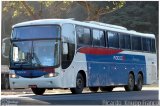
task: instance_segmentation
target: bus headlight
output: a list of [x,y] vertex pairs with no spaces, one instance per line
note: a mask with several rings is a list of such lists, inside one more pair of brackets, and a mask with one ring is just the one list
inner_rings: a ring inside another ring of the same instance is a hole
[[43,76],[46,78],[53,77],[59,76],[58,75],[58,73],[49,73]]
[[12,78],[20,78],[15,74],[10,74],[9,77]]
[[54,77],[55,76],[54,73],[49,73],[48,76],[50,77]]

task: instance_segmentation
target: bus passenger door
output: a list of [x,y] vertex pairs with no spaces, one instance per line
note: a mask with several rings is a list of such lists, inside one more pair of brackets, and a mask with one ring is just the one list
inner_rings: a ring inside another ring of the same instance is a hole
[[73,60],[75,52],[75,29],[73,24],[63,24],[62,27],[62,59],[61,63],[63,71],[62,70],[63,74],[63,84],[66,88],[67,86],[69,87],[73,87],[74,85],[75,76],[74,73],[75,69],[73,67],[75,66],[72,66],[73,62]]

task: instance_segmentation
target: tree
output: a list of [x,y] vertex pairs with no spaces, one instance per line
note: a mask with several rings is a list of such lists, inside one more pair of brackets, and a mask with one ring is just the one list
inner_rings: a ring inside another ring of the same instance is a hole
[[3,2],[2,6],[3,4],[3,12],[6,13],[10,11],[12,11],[12,17],[15,17],[21,15],[21,14],[30,16],[34,19],[37,19],[38,17],[34,12],[34,8],[28,5],[29,4],[25,2],[27,1],[7,1]]
[[129,2],[130,1],[126,2],[125,6],[117,11],[113,12],[109,14],[107,14],[103,17],[100,19],[104,22],[109,23],[126,27],[129,30],[135,30],[141,32],[148,33],[152,33],[156,35],[158,35],[158,2],[156,1],[145,1]]
[[27,1],[20,1],[20,2],[26,10],[27,11],[29,15],[33,17],[33,19],[39,19],[41,17],[39,15],[35,14],[34,13],[34,12],[31,8],[26,2]]
[[112,1],[104,2],[102,5],[101,2],[94,2],[96,1],[92,2],[82,1],[77,1],[77,3],[84,7],[87,11],[87,16],[86,20],[92,20],[99,21],[100,18],[104,15],[108,13],[110,13],[118,9],[119,9],[124,6],[125,2],[123,1],[114,1],[110,2]]
[[[47,12],[51,12],[51,10],[54,10],[54,12],[52,12],[52,15],[59,18],[64,15],[61,14],[64,13],[64,14],[68,13],[70,11],[74,3],[70,1],[39,1],[35,2],[21,1],[4,1],[3,4],[3,12],[13,11],[13,17],[15,17],[21,15],[21,14],[26,15],[32,17],[32,19],[37,19],[44,18],[46,17],[42,17],[43,11],[42,11],[43,9],[47,10],[48,9],[52,9],[47,11]],[[102,2],[96,2],[80,1],[76,1],[76,3],[80,5],[87,10],[87,16],[86,20],[94,20],[98,21],[100,18],[101,17],[106,14],[114,11],[124,6],[125,2],[123,1],[116,1],[108,2],[110,1],[103,2],[103,4],[102,6]],[[36,7],[35,7],[35,3],[36,3],[40,6]]]
[[[68,7],[70,7],[72,2],[68,1],[69,2],[64,2],[48,1],[33,1],[35,2],[31,1],[4,1],[3,4],[3,12],[6,13],[9,11],[13,11],[12,17],[16,17],[20,15],[24,15],[29,16],[33,19],[35,19],[46,18],[42,16],[43,12],[43,10],[47,10],[47,8],[54,7],[54,11],[55,9],[56,11],[55,15],[56,13],[58,17],[60,13],[65,11],[69,11],[67,10],[71,8]],[[49,9],[48,13],[50,11]]]

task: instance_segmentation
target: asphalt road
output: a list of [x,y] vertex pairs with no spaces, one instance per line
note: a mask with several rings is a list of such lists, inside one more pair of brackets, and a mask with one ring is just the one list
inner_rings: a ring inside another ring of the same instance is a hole
[[14,95],[2,95],[1,98],[1,105],[11,105],[9,104],[16,105],[38,105],[142,105],[158,105],[158,90],[146,90],[142,91],[134,91],[130,92],[120,91],[106,92],[104,93],[100,92],[96,93],[92,93],[74,94],[74,95],[70,93],[64,94],[44,94],[43,96],[39,96],[32,94]]

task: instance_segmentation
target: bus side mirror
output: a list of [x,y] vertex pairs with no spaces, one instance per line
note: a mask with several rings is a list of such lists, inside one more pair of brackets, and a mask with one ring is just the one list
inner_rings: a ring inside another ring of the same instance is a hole
[[63,43],[63,54],[66,55],[68,54],[68,43]]
[[[3,39],[2,42],[2,56],[5,58],[9,58],[9,55],[5,55],[8,54],[7,51],[9,52],[9,50],[6,50],[9,48],[10,44],[10,38],[7,37]],[[8,44],[7,42],[8,40]],[[7,47],[8,47],[8,48],[7,49]]]

